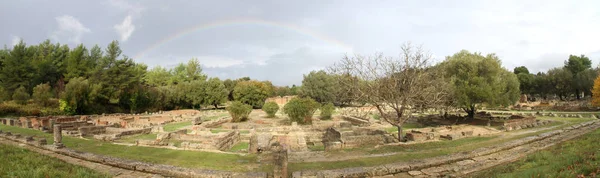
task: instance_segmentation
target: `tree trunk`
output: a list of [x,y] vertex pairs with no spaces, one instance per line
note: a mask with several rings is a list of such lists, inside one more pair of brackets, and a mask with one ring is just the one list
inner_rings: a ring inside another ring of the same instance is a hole
[[404,141],[403,139],[402,132],[403,134],[402,126],[400,125],[396,125],[396,126],[398,130],[398,138],[399,142],[403,142]]
[[218,104],[214,104],[215,109],[218,109]]
[[579,89],[577,89],[575,90],[576,94],[576,99],[579,100],[581,99],[581,94],[580,96],[581,92],[580,94]]
[[467,112],[468,116],[467,114],[467,118],[472,119],[474,118],[474,116],[476,109],[474,105],[470,105],[472,106],[468,106],[470,107],[463,110],[466,112]]

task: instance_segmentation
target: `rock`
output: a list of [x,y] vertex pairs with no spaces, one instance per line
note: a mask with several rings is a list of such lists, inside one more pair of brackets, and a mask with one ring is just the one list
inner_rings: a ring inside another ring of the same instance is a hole
[[408,171],[408,174],[412,176],[416,176],[424,174],[420,171]]
[[472,136],[473,135],[473,131],[471,130],[469,131],[465,131],[460,133],[464,136]]

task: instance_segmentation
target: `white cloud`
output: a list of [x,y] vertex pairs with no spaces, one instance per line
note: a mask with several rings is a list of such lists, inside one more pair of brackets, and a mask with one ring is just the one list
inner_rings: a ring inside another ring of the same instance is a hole
[[54,31],[54,32],[51,37],[58,41],[61,39],[67,38],[68,42],[70,42],[74,44],[78,44],[81,43],[81,39],[84,34],[89,32],[90,34],[91,30],[83,25],[79,20],[72,16],[67,15],[63,15],[55,18],[58,24],[58,30]]
[[135,30],[135,26],[132,23],[132,17],[133,16],[129,15],[125,17],[121,24],[118,24],[114,26],[115,31],[120,35],[121,41],[127,41],[134,31]]
[[119,9],[126,11],[131,15],[135,15],[136,16],[141,14],[141,12],[145,10],[145,8],[139,4],[131,4],[130,2],[123,0],[110,0],[108,1],[110,5]]
[[237,65],[240,65],[244,63],[242,60],[237,60],[225,57],[217,56],[201,56],[196,58],[198,59],[198,60],[203,67],[214,68],[222,68],[229,67]]
[[22,39],[20,37],[13,35],[12,38],[12,46],[14,46],[18,44]]

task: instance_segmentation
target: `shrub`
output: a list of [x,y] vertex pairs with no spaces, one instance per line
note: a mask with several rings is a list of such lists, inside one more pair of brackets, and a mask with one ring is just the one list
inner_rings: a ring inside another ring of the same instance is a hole
[[235,101],[231,103],[231,105],[226,108],[232,118],[232,122],[240,122],[245,121],[247,120],[249,115],[252,110],[252,106],[245,104],[242,103],[238,101]]
[[264,104],[262,110],[267,113],[268,117],[271,118],[275,117],[275,115],[279,109],[279,107],[277,103],[273,102],[268,102]]
[[33,88],[33,93],[32,97],[36,104],[40,105],[41,106],[46,106],[50,105],[50,98],[54,97],[53,96],[53,94],[51,92],[51,88],[49,84],[47,83],[45,84],[40,84]]
[[328,103],[324,105],[320,108],[321,113],[320,114],[320,118],[326,120],[331,119],[332,114],[335,109],[334,105],[332,103]]
[[25,87],[21,86],[22,87],[17,88],[14,92],[12,96],[12,99],[15,100],[16,103],[23,105],[27,104],[27,102],[30,98],[30,96],[28,92],[26,91]]
[[319,105],[317,102],[310,98],[293,98],[284,106],[283,111],[290,117],[291,121],[294,121],[300,124],[312,124],[312,117],[315,111],[318,109]]

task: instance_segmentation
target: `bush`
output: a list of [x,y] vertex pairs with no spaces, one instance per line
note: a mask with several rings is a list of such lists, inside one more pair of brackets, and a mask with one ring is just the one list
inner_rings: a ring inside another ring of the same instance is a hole
[[334,105],[332,103],[328,103],[324,105],[320,108],[321,113],[320,114],[320,118],[326,120],[331,119],[332,114],[335,109]]
[[35,105],[24,105],[18,104],[14,102],[7,102],[0,104],[0,116],[40,116],[42,115],[42,111]]
[[283,111],[290,117],[291,121],[294,121],[300,124],[312,124],[312,117],[315,111],[319,108],[319,104],[317,102],[310,98],[293,98],[284,106]]
[[25,87],[21,86],[22,87],[17,88],[14,92],[12,96],[12,99],[15,100],[16,103],[23,105],[27,104],[27,102],[30,98],[30,96],[28,92],[26,91]]
[[53,96],[53,94],[51,92],[51,88],[49,84],[47,83],[45,84],[40,84],[33,88],[33,93],[32,97],[36,104],[40,105],[41,106],[49,106],[50,104],[50,98],[54,97]]
[[231,105],[226,108],[232,118],[232,122],[240,122],[245,121],[247,120],[249,115],[252,110],[252,106],[245,104],[242,103],[238,101],[235,101],[231,103]]
[[268,117],[271,118],[275,117],[275,115],[279,109],[279,107],[277,103],[273,102],[268,102],[264,104],[262,110],[267,113]]

